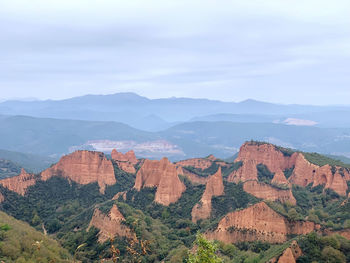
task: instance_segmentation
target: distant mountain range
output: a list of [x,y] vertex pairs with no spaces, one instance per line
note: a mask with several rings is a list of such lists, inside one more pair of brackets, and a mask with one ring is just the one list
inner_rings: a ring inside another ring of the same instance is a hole
[[149,99],[133,93],[118,93],[111,95],[90,95],[63,100],[29,101],[7,101],[0,104],[0,149],[57,158],[62,155],[78,149],[98,150],[108,153],[114,148],[124,152],[133,148],[139,157],[156,158],[166,156],[173,160],[206,156],[212,153],[221,158],[227,158],[235,154],[242,143],[250,139],[270,142],[296,149],[350,157],[350,106],[328,106],[284,105],[248,100],[239,103],[200,99],[183,98]]
[[176,125],[168,129],[158,132],[148,132],[136,129],[122,123],[112,122],[85,121],[39,118],[20,116],[1,116],[0,121],[0,148],[14,151],[54,157],[79,149],[95,150],[109,153],[114,148],[124,152],[133,149],[139,157],[156,158],[166,156],[173,160],[176,160],[213,154],[221,158],[227,158],[236,153],[243,142],[249,140],[265,141],[296,149],[327,154],[350,156],[350,128],[325,128],[268,123],[237,123],[225,121],[217,122],[189,122]]
[[[11,115],[25,115],[43,118],[73,119],[95,121],[115,121],[124,123],[136,128],[149,131],[156,131],[163,130],[181,122],[194,120],[217,121],[250,122],[272,122],[292,124],[313,124],[323,127],[350,127],[350,107],[346,106],[321,106],[299,105],[286,105],[269,103],[252,100],[246,100],[238,103],[204,99],[179,98],[150,99],[138,95],[134,93],[117,93],[110,95],[89,95],[62,100],[28,101],[7,101],[0,103],[0,114]],[[288,122],[287,119],[306,120],[310,122],[300,121]]]

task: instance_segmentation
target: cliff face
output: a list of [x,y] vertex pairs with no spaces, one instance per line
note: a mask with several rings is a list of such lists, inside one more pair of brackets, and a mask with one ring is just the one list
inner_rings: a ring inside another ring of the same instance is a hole
[[0,180],[0,184],[4,187],[8,188],[8,189],[17,193],[23,196],[26,192],[27,188],[33,185],[35,185],[36,182],[35,175],[27,173],[24,169],[22,169],[20,174],[17,176]]
[[203,177],[193,173],[187,170],[181,166],[177,166],[177,171],[178,175],[182,175],[186,177],[188,179],[194,184],[206,184],[208,180],[208,177]]
[[209,168],[212,165],[216,158],[212,155],[207,158],[196,158],[180,161],[176,163],[176,165],[184,167],[189,166],[199,169],[203,169],[202,170]]
[[117,163],[118,167],[126,172],[131,173],[136,173],[135,166],[138,162],[138,161],[135,155],[134,151],[131,150],[124,154],[114,149],[113,150],[111,153],[111,158]]
[[97,182],[100,188],[100,192],[103,194],[107,185],[112,185],[116,183],[113,166],[111,161],[107,160],[103,153],[98,152],[84,151],[77,151],[69,155],[62,157],[58,163],[47,169],[40,174],[43,181],[47,180],[53,176],[62,176],[82,185]]
[[321,185],[325,185],[325,188],[329,188],[341,195],[346,195],[347,189],[348,189],[346,180],[349,180],[348,175],[348,171],[339,167],[335,168],[334,174],[330,165],[325,165],[321,167],[308,162],[302,154],[298,154],[295,163],[295,167],[292,175],[289,179],[290,182],[304,187],[311,183],[314,186]]
[[265,199],[263,200],[279,201],[283,203],[288,202],[294,205],[296,205],[296,200],[293,195],[291,190],[289,189],[279,189],[270,185],[263,183],[255,181],[248,181],[244,183],[243,187],[244,191],[245,191],[255,196],[255,197]]
[[[247,142],[241,148],[238,157],[235,161],[240,161],[244,164],[240,168],[229,175],[228,181],[235,182],[253,180],[257,180],[257,169],[256,167],[259,163],[265,165],[271,172],[275,174],[272,183],[285,185],[296,184],[304,187],[310,183],[314,186],[321,185],[319,184],[325,185],[325,188],[329,188],[341,195],[346,195],[348,187],[346,181],[350,180],[350,176],[349,171],[340,167],[332,168],[331,166],[327,165],[321,167],[313,164],[306,160],[303,154],[296,152],[292,154],[284,154],[278,149],[274,145],[253,143]],[[284,170],[294,168],[292,174],[287,181],[284,175]]]
[[293,241],[289,247],[283,251],[283,252],[278,259],[278,262],[276,258],[275,258],[269,261],[269,263],[276,263],[274,262],[281,263],[295,263],[298,258],[302,255],[302,251],[296,241]]
[[259,240],[272,243],[281,243],[287,241],[287,235],[292,234],[308,233],[318,229],[318,226],[312,222],[306,222],[300,221],[294,222],[290,222],[265,204],[264,201],[242,210],[233,212],[228,214],[220,221],[216,230],[212,232],[207,233],[208,238],[215,239],[228,243],[235,243],[241,241],[252,241]]
[[110,238],[112,238],[116,236],[121,237],[125,237],[131,239],[135,237],[132,232],[127,226],[122,223],[125,219],[123,215],[120,212],[117,206],[116,207],[115,203],[110,211],[107,215],[103,213],[98,209],[96,208],[93,215],[88,228],[89,230],[93,226],[100,230],[98,236],[98,240],[101,244],[106,241]]
[[210,217],[212,205],[212,197],[214,196],[218,196],[224,194],[224,188],[222,176],[221,172],[221,168],[219,167],[218,171],[213,175],[210,177],[206,185],[206,188],[201,199],[199,203],[198,203],[193,207],[191,215],[192,215],[192,222],[196,222],[201,219],[205,219]]
[[159,161],[155,160],[145,160],[143,164],[137,173],[134,188],[138,190],[145,187],[156,187],[157,189],[155,197],[155,202],[167,206],[171,203],[175,202],[179,199],[186,188],[179,178],[177,170],[175,165],[170,162],[167,158],[163,158],[163,159]]

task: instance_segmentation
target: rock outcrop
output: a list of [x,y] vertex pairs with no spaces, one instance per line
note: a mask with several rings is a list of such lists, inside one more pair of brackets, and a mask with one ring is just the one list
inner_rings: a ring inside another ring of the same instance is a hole
[[246,181],[243,185],[243,189],[247,192],[258,198],[261,198],[265,200],[275,201],[279,201],[283,203],[287,202],[291,204],[296,205],[296,200],[293,195],[291,190],[289,189],[280,189],[265,183],[258,182],[254,180],[255,181]]
[[206,184],[208,180],[208,177],[203,177],[189,171],[185,168],[180,167],[182,166],[177,166],[177,171],[178,175],[182,175],[184,176],[192,182],[190,183],[197,184]]
[[45,181],[54,176],[62,176],[82,185],[93,183],[97,182],[99,186],[101,193],[104,193],[106,186],[115,184],[116,182],[113,165],[111,161],[106,158],[104,154],[99,152],[85,151],[77,151],[73,153],[62,157],[58,163],[47,169],[41,173],[41,179]]
[[89,225],[88,230],[93,226],[100,230],[98,234],[98,240],[101,244],[111,238],[113,238],[116,236],[121,237],[125,237],[129,239],[135,238],[132,232],[123,222],[125,219],[123,215],[120,212],[117,206],[114,204],[110,211],[107,215],[103,213],[97,208],[95,209],[91,220]]
[[330,165],[318,166],[307,161],[303,154],[299,153],[295,161],[295,167],[293,172],[289,180],[291,183],[299,185],[304,187],[311,183],[314,186],[320,185],[324,185],[326,189],[329,188],[341,195],[346,195],[348,189],[347,182],[347,177],[348,171],[340,167],[336,167],[332,168]]
[[204,170],[210,167],[216,159],[214,156],[211,155],[207,158],[194,158],[177,162],[176,165],[184,167],[193,167],[195,168]]
[[3,195],[0,193],[0,203],[1,203],[5,200]]
[[167,158],[163,158],[163,159],[159,161],[155,160],[150,160],[146,159],[137,173],[134,188],[139,191],[145,187],[156,187],[155,202],[166,206],[177,201],[185,190],[186,189],[185,185],[181,181],[178,176],[178,172],[175,165],[170,162]]
[[198,203],[193,207],[191,215],[192,215],[192,222],[196,222],[201,219],[205,219],[210,217],[212,205],[212,197],[215,196],[219,196],[223,194],[224,192],[224,188],[222,176],[221,171],[221,170],[220,166],[218,170],[214,175],[210,176],[209,180],[207,181],[206,188],[201,199],[199,203]]
[[23,196],[25,195],[27,188],[36,184],[36,179],[34,174],[30,174],[25,171],[26,170],[22,169],[20,174],[16,176],[0,180],[0,184],[4,187]]
[[131,173],[136,173],[135,165],[139,162],[138,161],[135,155],[134,151],[131,150],[124,154],[120,152],[119,153],[116,149],[113,149],[112,153],[111,151],[111,158],[117,163],[118,167],[126,172]]
[[319,226],[312,222],[299,221],[291,222],[273,210],[263,202],[261,202],[245,209],[229,213],[220,221],[216,230],[206,234],[208,238],[222,241],[226,243],[234,243],[242,241],[253,241],[258,240],[273,243],[282,243],[286,241],[288,235],[295,234],[306,234],[319,229]]
[[[257,165],[262,164],[266,166],[275,175],[271,183],[282,185],[296,184],[304,187],[310,183],[314,186],[323,185],[327,188],[331,189],[341,195],[346,195],[348,187],[346,182],[350,180],[350,174],[347,169],[340,167],[331,167],[330,165],[318,166],[309,162],[302,153],[298,152],[284,152],[275,146],[270,144],[265,143],[247,142],[241,148],[236,161],[241,161],[242,165],[239,169],[231,173],[228,177],[228,181],[235,182],[253,180],[257,180]],[[285,169],[293,169],[292,175],[287,179],[284,174]]]
[[302,251],[297,242],[296,241],[292,241],[291,245],[286,249],[283,252],[279,257],[278,260],[275,258],[269,261],[269,263],[296,263],[296,261],[301,255],[302,257]]

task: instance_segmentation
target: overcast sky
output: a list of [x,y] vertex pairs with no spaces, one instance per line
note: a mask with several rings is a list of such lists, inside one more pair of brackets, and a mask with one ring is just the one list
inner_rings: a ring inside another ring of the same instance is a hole
[[350,0],[265,0],[261,1],[247,0],[232,1],[226,0],[145,0],[141,1],[125,0],[30,0],[0,0],[0,99],[27,97],[59,99],[87,94],[105,94],[130,91],[152,98],[165,97],[204,97],[229,101],[240,101],[250,98],[272,102],[310,104],[350,104]]

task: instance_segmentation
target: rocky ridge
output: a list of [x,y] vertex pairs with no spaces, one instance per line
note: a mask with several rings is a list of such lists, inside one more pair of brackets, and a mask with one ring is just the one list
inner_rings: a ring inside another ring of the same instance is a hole
[[119,152],[115,149],[113,149],[111,153],[111,158],[117,163],[118,167],[128,173],[132,173],[132,174],[136,173],[135,165],[139,162],[138,161],[133,150],[129,151],[124,154],[120,152]]
[[150,160],[146,159],[137,173],[134,188],[139,191],[145,187],[156,187],[155,202],[167,206],[172,203],[176,202],[179,199],[186,188],[182,181],[178,178],[178,172],[175,165],[170,162],[167,158],[163,158],[163,159],[159,161],[155,160]]
[[[36,184],[36,178],[34,174],[30,174],[28,173],[23,169],[22,169],[20,174],[16,176],[0,180],[0,184],[4,187],[23,196],[25,195],[27,188]],[[0,200],[1,202],[1,197]]]
[[224,188],[222,176],[221,172],[221,168],[219,167],[218,171],[208,179],[205,190],[199,203],[198,203],[193,207],[191,215],[193,220],[191,221],[196,222],[201,219],[205,219],[210,217],[212,205],[212,197],[217,196],[223,195],[224,193]]
[[225,217],[221,219],[216,230],[206,234],[208,238],[222,241],[226,243],[234,243],[242,241],[253,241],[258,240],[273,243],[282,243],[288,240],[287,236],[292,234],[299,235],[306,234],[320,229],[320,226],[312,222],[306,221],[296,221],[292,222],[276,212],[263,202],[260,202],[245,209],[229,213]]
[[104,154],[99,152],[85,151],[77,151],[73,153],[62,157],[58,163],[47,169],[41,173],[41,180],[45,181],[54,176],[61,176],[80,184],[84,185],[97,182],[101,193],[104,193],[107,185],[112,185],[116,183],[113,165],[111,161],[106,158]]
[[[228,181],[234,182],[254,180],[258,181],[258,176],[257,165],[262,164],[266,166],[275,175],[271,182],[271,183],[279,185],[285,185],[296,184],[304,187],[311,183],[314,186],[321,185],[325,185],[325,187],[333,190],[341,195],[346,195],[348,188],[346,182],[350,180],[350,174],[347,169],[340,167],[332,167],[329,165],[319,166],[309,162],[301,152],[290,152],[284,151],[271,144],[254,142],[246,142],[241,148],[238,156],[236,160],[242,162],[243,165],[237,170],[231,173],[228,178]],[[288,169],[293,169],[291,176],[287,179],[283,173]]]
[[121,237],[125,237],[129,239],[133,239],[134,237],[132,231],[122,222],[126,220],[120,212],[117,206],[116,207],[115,203],[107,215],[103,213],[97,208],[95,209],[87,230],[88,230],[93,226],[100,230],[98,236],[98,240],[101,244],[111,238],[113,238],[116,236]]

